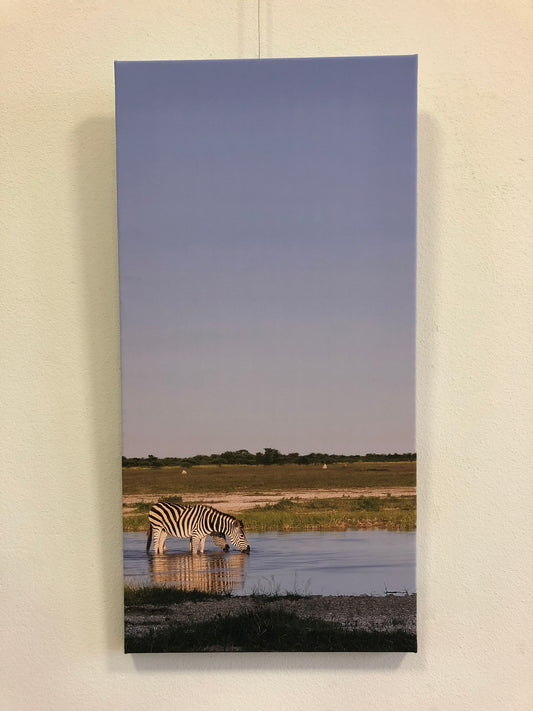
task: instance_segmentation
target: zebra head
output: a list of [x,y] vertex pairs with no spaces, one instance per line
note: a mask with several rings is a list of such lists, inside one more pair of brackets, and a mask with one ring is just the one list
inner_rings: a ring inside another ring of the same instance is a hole
[[230,528],[229,533],[229,537],[232,544],[236,548],[242,552],[249,553],[250,551],[250,547],[244,533],[244,526],[242,521],[235,519]]
[[212,538],[214,544],[225,552],[229,552],[229,546],[223,533],[213,533]]

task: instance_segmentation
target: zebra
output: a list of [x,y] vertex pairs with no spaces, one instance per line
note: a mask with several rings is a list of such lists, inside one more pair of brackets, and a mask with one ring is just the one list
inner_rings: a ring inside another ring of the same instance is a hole
[[164,541],[168,535],[190,539],[190,552],[195,555],[200,545],[200,553],[203,553],[206,537],[211,534],[216,545],[224,549],[227,545],[225,537],[227,535],[234,547],[243,552],[249,553],[250,547],[245,536],[243,522],[238,520],[229,514],[223,513],[211,507],[200,504],[191,506],[172,504],[168,502],[161,502],[151,507],[149,514],[149,526],[146,549],[148,553],[153,539],[155,553],[163,553],[166,548]]

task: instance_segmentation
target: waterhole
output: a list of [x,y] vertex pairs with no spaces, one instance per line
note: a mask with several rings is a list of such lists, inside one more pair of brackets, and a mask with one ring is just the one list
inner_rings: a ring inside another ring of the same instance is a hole
[[415,533],[378,530],[349,530],[329,532],[246,533],[252,551],[248,556],[235,550],[222,554],[208,538],[204,554],[193,556],[188,553],[188,540],[167,537],[168,552],[160,555],[146,554],[146,534],[142,532],[124,533],[124,568],[125,582],[132,584],[171,584],[181,588],[246,595],[254,593],[297,593],[311,595],[384,595],[388,592],[416,592],[415,558]]

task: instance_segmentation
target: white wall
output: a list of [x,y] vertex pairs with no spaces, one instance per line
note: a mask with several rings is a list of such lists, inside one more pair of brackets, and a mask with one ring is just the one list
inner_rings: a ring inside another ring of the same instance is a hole
[[531,144],[531,11],[527,0],[262,0],[262,56],[357,55],[419,53],[419,161],[418,432],[420,511],[419,542],[419,654],[167,655],[123,656],[121,595],[119,327],[115,206],[113,60],[232,58],[256,56],[256,0],[8,1],[2,4],[2,172],[1,303],[2,489],[0,516],[3,529],[1,602],[3,635],[0,708],[10,710],[86,710],[170,708],[312,709],[525,710],[532,697],[526,678],[531,639],[526,620],[532,593],[532,555],[525,542],[531,535],[532,390],[531,385],[533,255],[526,216],[533,185],[526,160]]

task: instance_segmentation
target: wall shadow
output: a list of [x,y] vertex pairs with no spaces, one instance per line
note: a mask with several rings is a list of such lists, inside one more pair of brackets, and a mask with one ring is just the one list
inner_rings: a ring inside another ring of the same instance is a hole
[[91,596],[100,595],[104,602],[106,644],[108,651],[122,650],[123,621],[121,462],[120,348],[115,159],[115,137],[114,116],[91,117],[77,127],[73,137],[76,160],[77,210],[80,220],[79,232],[81,239],[79,274],[82,282],[83,303],[81,312],[84,323],[85,350],[87,367],[88,393],[86,418],[89,440],[87,469],[93,479],[90,484],[95,496],[97,515],[95,522],[98,547],[93,560],[103,589],[91,591]]
[[438,362],[437,341],[439,314],[439,287],[442,271],[439,267],[439,253],[442,240],[439,215],[439,132],[435,117],[422,112],[418,117],[418,174],[417,227],[417,337],[416,341],[417,487],[417,571],[418,613],[417,622],[419,649],[424,649],[424,641],[427,637],[426,621],[428,617],[427,593],[428,563],[433,557],[438,541],[431,541],[432,491],[432,480],[437,462],[434,446],[438,426],[435,385],[435,373]]

